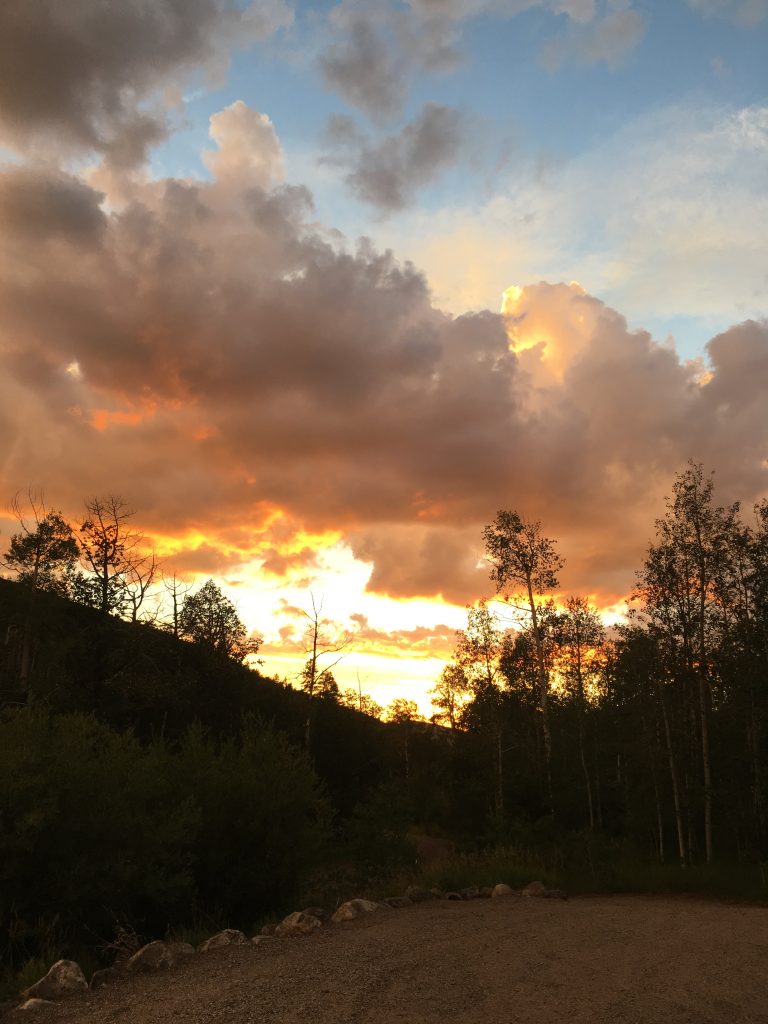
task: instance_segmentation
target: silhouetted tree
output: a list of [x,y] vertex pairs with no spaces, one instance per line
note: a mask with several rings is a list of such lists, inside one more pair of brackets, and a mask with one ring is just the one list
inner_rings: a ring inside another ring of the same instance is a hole
[[225,596],[213,580],[209,579],[197,592],[185,596],[179,617],[178,626],[180,636],[195,643],[203,645],[234,661],[242,663],[248,657],[257,653],[262,639],[254,635],[249,636],[246,628],[241,620],[233,603]]
[[491,565],[491,578],[495,583],[498,591],[510,598],[524,598],[530,618],[536,656],[540,706],[546,763],[548,794],[552,811],[554,806],[551,771],[552,746],[548,704],[549,684],[545,661],[544,641],[539,621],[539,613],[536,598],[552,592],[559,585],[557,575],[564,562],[554,549],[554,542],[542,535],[540,523],[522,519],[515,511],[498,511],[495,522],[484,529],[486,555]]

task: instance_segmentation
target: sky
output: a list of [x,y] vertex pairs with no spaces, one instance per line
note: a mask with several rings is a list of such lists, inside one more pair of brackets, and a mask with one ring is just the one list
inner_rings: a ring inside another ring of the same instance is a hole
[[428,710],[427,692],[450,653],[467,604],[491,595],[481,531],[503,507],[540,521],[565,559],[560,594],[583,593],[614,615],[622,609],[675,476],[691,458],[715,472],[717,498],[751,507],[768,486],[768,0],[262,0],[5,1],[0,7],[0,472],[7,500],[28,486],[44,491],[48,503],[76,520],[87,496],[120,494],[167,567],[195,583],[214,576],[263,640],[264,670],[293,678],[304,657],[305,612],[321,601],[329,635],[350,636],[338,680],[372,693],[381,704],[406,695]]

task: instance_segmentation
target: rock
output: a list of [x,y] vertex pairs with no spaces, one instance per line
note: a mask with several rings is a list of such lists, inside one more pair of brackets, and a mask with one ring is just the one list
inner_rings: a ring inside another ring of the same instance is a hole
[[271,943],[275,941],[275,936],[273,935],[265,936],[267,935],[256,935],[251,940],[251,944],[258,945],[263,944],[267,944]]
[[201,943],[198,947],[198,953],[206,952],[218,948],[230,945],[238,945],[247,944],[248,940],[242,931],[229,928],[223,930]]
[[170,965],[174,966],[191,956],[195,955],[195,949],[190,943],[180,941],[167,944],[170,960]]
[[489,886],[484,886],[479,888],[479,894],[480,898],[491,898],[493,889]]
[[260,929],[260,934],[265,937],[269,937],[274,936],[276,925],[274,924],[266,924]]
[[511,887],[504,883],[499,883],[491,890],[491,898],[497,898],[508,897],[512,895],[513,891]]
[[331,917],[331,921],[335,923],[343,922],[352,920],[366,913],[371,913],[380,909],[379,904],[369,900],[361,899],[353,899],[342,904]]
[[555,899],[567,900],[568,898],[567,894],[563,890],[557,889],[547,889],[544,894],[544,898]]
[[38,998],[30,998],[16,1008],[17,1010],[24,1011],[32,1011],[56,1005],[51,1001]]
[[95,971],[91,978],[90,987],[93,991],[106,985],[113,983],[124,974],[122,971],[115,967],[110,967]]
[[44,977],[21,993],[22,998],[28,1001],[35,999],[43,1001],[57,1000],[67,996],[88,991],[88,984],[79,965],[73,961],[61,959],[54,964]]
[[403,909],[409,906],[411,906],[413,901],[407,896],[395,896],[393,897],[389,897],[384,900],[384,903],[393,909]]
[[128,971],[136,973],[152,971],[166,968],[171,966],[171,958],[169,947],[162,940],[156,940],[144,946],[131,956],[126,965]]
[[460,890],[461,899],[470,900],[480,898],[480,889],[476,886],[469,886]]
[[304,908],[303,913],[314,917],[321,921],[321,923],[326,923],[330,918],[330,912],[322,907],[313,906],[311,907]]
[[445,894],[445,899],[451,901],[461,901],[463,898],[460,892],[455,891],[451,891]]
[[547,890],[541,881],[533,881],[524,888],[521,893],[522,896],[528,898],[541,898],[545,896]]
[[437,899],[441,899],[445,898],[445,891],[442,890],[436,887],[432,887],[429,891],[431,897]]
[[406,890],[406,896],[413,902],[423,902],[435,898],[435,894],[430,890],[415,886],[409,886]]
[[309,935],[322,926],[322,922],[316,917],[310,914],[298,911],[287,916],[275,929],[275,937],[280,938],[301,935]]

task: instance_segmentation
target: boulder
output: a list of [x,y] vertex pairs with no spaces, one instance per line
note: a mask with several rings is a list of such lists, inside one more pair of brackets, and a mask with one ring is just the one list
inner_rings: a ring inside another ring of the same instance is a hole
[[484,886],[479,888],[479,896],[482,898],[491,898],[492,894],[493,888],[489,886]]
[[297,911],[287,916],[275,929],[275,937],[280,938],[311,934],[322,926],[322,922],[316,917],[305,912]]
[[44,977],[21,993],[22,998],[27,1001],[34,999],[44,1001],[57,1000],[67,996],[88,991],[88,984],[79,965],[73,961],[62,959],[53,964],[53,965]]
[[16,1008],[17,1009],[23,1011],[33,1011],[54,1005],[54,1003],[48,1000],[37,998],[30,998]]
[[445,894],[445,899],[451,901],[461,901],[463,898],[460,892],[454,891],[450,891]]
[[543,898],[547,892],[546,888],[542,882],[537,880],[530,883],[522,890],[521,895],[527,898]]
[[469,886],[460,890],[461,898],[467,900],[478,899],[481,895],[479,887],[475,886]]
[[445,898],[445,892],[437,887],[432,887],[429,891],[431,897],[437,899],[441,899]]
[[393,909],[402,909],[412,905],[412,900],[407,896],[393,896],[385,899],[384,903]]
[[170,959],[170,965],[174,966],[191,956],[195,956],[195,949],[190,943],[181,941],[168,943],[167,947]]
[[115,967],[109,967],[95,971],[91,978],[90,987],[93,991],[106,985],[113,983],[124,974],[122,971]]
[[228,928],[223,930],[201,943],[198,947],[198,953],[206,952],[218,948],[230,945],[238,945],[247,944],[248,940],[243,932],[235,929]]
[[413,902],[422,902],[435,898],[433,891],[417,886],[409,886],[406,890],[406,896]]
[[492,888],[491,897],[494,898],[501,898],[513,895],[513,891],[511,887],[504,883],[499,883]]
[[155,940],[142,947],[130,957],[126,965],[126,969],[131,972],[138,973],[147,972],[166,968],[171,966],[171,957],[168,945],[160,940]]
[[352,920],[364,914],[374,912],[380,909],[380,905],[372,901],[363,899],[353,899],[342,904],[331,917],[331,921],[335,923],[343,922]]
[[274,935],[265,936],[267,935],[255,935],[251,940],[251,944],[257,945],[273,943],[276,940]]

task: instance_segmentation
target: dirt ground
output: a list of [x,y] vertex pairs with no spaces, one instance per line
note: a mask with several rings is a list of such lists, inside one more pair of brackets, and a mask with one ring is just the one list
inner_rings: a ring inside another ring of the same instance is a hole
[[169,972],[129,979],[67,1003],[28,1014],[35,1019],[57,1024],[212,1024],[217,1021],[238,1024],[395,1024],[476,1024],[631,1024],[768,1024],[768,910],[672,898],[590,897],[566,901],[512,898],[461,903],[440,901],[399,910],[383,910],[347,924],[327,926],[311,937],[279,940],[257,946],[230,947],[197,956]]

